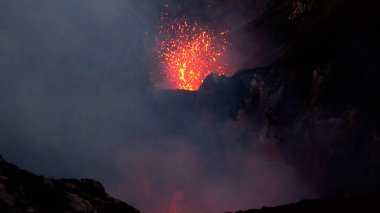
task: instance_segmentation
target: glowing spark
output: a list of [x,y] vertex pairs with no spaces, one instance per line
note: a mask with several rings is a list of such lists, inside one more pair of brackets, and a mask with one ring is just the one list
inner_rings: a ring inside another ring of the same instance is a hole
[[197,90],[207,76],[213,72],[224,76],[227,65],[222,58],[226,54],[228,44],[226,37],[227,31],[216,34],[207,27],[201,27],[196,21],[192,23],[184,18],[172,20],[168,18],[165,12],[161,18],[163,23],[159,28],[159,36],[157,42],[156,52],[161,65],[164,79],[167,86],[172,89]]

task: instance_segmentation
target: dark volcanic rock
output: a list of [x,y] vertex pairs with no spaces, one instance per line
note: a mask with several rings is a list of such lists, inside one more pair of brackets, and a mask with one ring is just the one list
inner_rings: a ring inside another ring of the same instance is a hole
[[255,209],[244,211],[239,211],[235,213],[288,213],[286,212],[293,213],[297,212],[318,213],[341,212],[349,213],[370,212],[376,212],[380,210],[379,206],[377,205],[380,199],[373,197],[368,197],[364,198],[351,198],[337,199],[315,200],[307,200],[292,204],[275,207],[264,207],[261,209]]
[[[377,61],[379,57],[380,35],[378,30],[380,5],[375,1],[363,1],[359,2],[339,0],[328,1],[302,0],[263,0],[261,1],[246,1],[245,14],[252,19],[241,31],[236,32],[237,37],[249,34],[249,39],[241,39],[242,51],[249,62],[247,66],[266,65],[258,69],[246,69],[229,78],[217,77],[208,77],[198,92],[197,99],[200,110],[210,111],[218,117],[229,117],[238,121],[244,120],[250,126],[259,124],[262,144],[271,143],[278,147],[283,158],[293,165],[306,180],[312,182],[321,194],[351,194],[361,195],[380,191],[380,147],[379,138],[380,120],[379,105],[380,77]],[[250,12],[262,8],[255,14]]]
[[13,165],[8,163],[0,157],[0,212],[5,213],[21,213],[26,212],[49,213],[67,213],[69,212],[98,213],[102,212],[107,213],[138,213],[139,211],[123,202],[113,198],[108,195],[101,184],[96,181],[88,179],[53,179],[35,175],[26,171],[20,169]]

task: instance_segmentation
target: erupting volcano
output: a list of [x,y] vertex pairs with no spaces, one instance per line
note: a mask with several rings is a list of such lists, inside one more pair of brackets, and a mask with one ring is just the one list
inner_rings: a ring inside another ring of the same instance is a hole
[[209,73],[216,73],[222,75],[226,75],[227,64],[224,58],[227,52],[227,48],[229,44],[226,37],[228,30],[216,33],[207,26],[202,26],[196,21],[190,22],[184,18],[176,19],[171,19],[166,16],[161,16],[162,23],[159,28],[159,35],[156,40],[157,44],[155,51],[158,57],[162,69],[161,73],[165,86],[170,89],[197,90]]

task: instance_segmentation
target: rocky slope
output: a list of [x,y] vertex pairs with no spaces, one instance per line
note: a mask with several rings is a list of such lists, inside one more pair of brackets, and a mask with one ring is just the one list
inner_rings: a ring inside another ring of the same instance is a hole
[[235,213],[270,213],[303,212],[315,213],[338,212],[356,213],[363,212],[375,212],[379,210],[377,203],[380,200],[373,197],[368,197],[364,198],[347,198],[337,199],[315,200],[307,200],[292,204],[275,207],[264,207],[261,209],[254,209],[243,211],[238,211]]
[[125,203],[113,198],[106,193],[102,185],[96,181],[88,179],[53,179],[35,175],[29,172],[20,169],[4,160],[0,156],[0,212],[5,213],[19,213],[28,212],[49,213],[53,212],[60,213],[74,212],[81,213],[98,213],[102,212],[107,213],[113,212],[134,213],[138,213],[139,211]]

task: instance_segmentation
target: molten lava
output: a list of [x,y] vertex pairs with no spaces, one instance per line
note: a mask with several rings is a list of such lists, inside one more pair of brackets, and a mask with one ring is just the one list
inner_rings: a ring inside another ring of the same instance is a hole
[[159,37],[156,39],[157,43],[156,51],[159,61],[162,66],[162,75],[166,87],[173,89],[197,90],[207,76],[211,73],[217,73],[224,76],[227,68],[227,64],[223,58],[227,51],[228,43],[226,37],[227,31],[221,32],[216,34],[208,27],[201,27],[196,21],[190,22],[184,18],[172,20],[164,16],[160,19],[163,23],[159,29]]

